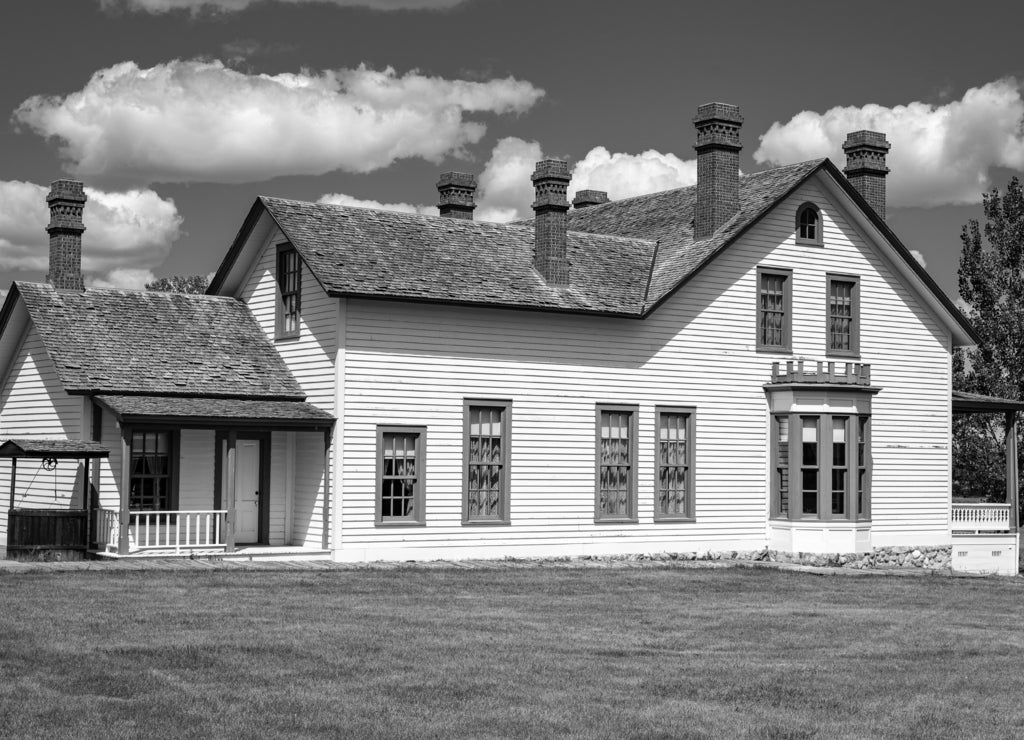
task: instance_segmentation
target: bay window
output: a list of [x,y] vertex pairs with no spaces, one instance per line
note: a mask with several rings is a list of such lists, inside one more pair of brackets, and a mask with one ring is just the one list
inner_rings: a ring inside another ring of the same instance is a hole
[[[834,414],[782,413],[773,415],[771,432],[772,458],[772,516],[777,519],[856,520],[869,519],[870,462],[869,445],[870,415],[848,413]],[[799,490],[790,491],[794,480]],[[791,440],[793,432],[800,436],[797,440]],[[793,507],[794,493],[799,504]],[[797,471],[795,477],[790,475],[790,470]]]

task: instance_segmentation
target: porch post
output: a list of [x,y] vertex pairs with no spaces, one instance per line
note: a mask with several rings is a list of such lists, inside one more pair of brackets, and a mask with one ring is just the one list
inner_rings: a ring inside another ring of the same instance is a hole
[[131,449],[130,442],[132,430],[128,427],[122,427],[121,444],[121,487],[120,491],[118,551],[119,555],[129,555],[129,512],[131,469]]
[[1007,411],[1005,415],[1005,438],[1007,503],[1010,505],[1009,522],[1011,532],[1016,533],[1019,529],[1018,470],[1017,458],[1018,454],[1017,433],[1017,411]]
[[226,512],[225,551],[229,553],[235,551],[235,527],[236,477],[236,450],[237,432],[234,428],[227,433],[227,456],[226,465],[225,506]]
[[330,539],[332,514],[331,505],[331,487],[330,483],[331,475],[331,430],[326,430],[324,434],[324,519],[322,539],[322,548],[326,550],[331,548],[331,543]]
[[11,457],[11,465],[10,496],[10,500],[9,509],[13,510],[15,506],[15,491],[17,459],[16,457]]
[[86,536],[86,549],[88,550],[92,543],[91,538],[92,512],[89,492],[90,484],[90,458],[84,457],[83,485],[83,508],[86,512],[85,534]]

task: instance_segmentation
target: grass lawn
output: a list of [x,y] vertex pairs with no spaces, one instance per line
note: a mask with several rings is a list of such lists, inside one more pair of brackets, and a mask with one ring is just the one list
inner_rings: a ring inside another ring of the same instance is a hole
[[16,738],[507,737],[919,738],[1024,737],[1024,583],[1019,579],[825,577],[793,572],[732,569],[440,569],[411,567],[394,570],[0,573],[0,736]]

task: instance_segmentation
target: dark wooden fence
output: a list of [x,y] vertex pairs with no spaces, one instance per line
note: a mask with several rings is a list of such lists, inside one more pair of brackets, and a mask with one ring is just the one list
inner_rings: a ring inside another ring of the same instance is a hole
[[8,558],[23,559],[82,560],[87,550],[87,510],[10,509],[9,513],[7,554]]

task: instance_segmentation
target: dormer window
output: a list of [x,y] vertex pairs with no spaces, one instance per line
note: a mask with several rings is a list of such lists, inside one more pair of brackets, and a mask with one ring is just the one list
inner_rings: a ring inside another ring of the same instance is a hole
[[820,211],[813,203],[806,203],[797,210],[797,239],[798,243],[814,244],[818,245],[822,244],[821,221]]
[[277,281],[279,292],[276,332],[277,338],[297,337],[299,333],[299,322],[301,307],[301,261],[297,252],[290,244],[285,243],[278,246],[277,263]]

